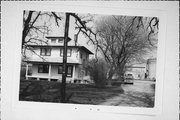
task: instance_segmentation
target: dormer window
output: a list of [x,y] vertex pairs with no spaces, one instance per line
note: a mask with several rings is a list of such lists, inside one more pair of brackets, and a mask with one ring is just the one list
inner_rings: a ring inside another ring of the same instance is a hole
[[52,38],[51,41],[51,43],[56,43],[56,38]]
[[[55,37],[49,36],[45,37],[48,39],[50,43],[63,43],[65,38],[64,37],[60,37],[56,36],[57,37],[53,36]],[[72,39],[68,37],[68,42]]]
[[58,41],[58,43],[63,43],[63,38],[59,38]]
[[50,56],[51,54],[51,48],[41,48],[40,51],[40,55],[45,56]]

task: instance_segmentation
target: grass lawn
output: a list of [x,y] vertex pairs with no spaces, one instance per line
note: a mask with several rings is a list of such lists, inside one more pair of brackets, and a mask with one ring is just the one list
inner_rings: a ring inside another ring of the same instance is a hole
[[[123,93],[123,92],[122,88],[118,86],[114,86],[106,88],[98,88],[91,84],[66,84],[66,96],[69,97],[67,102],[69,103],[84,104],[89,104],[96,105],[106,101],[106,99],[116,96],[121,93]],[[60,95],[61,83],[57,82],[42,81],[28,80],[21,80],[20,85],[20,89],[19,100],[22,101],[30,101],[49,102],[53,102],[57,103],[60,102]]]

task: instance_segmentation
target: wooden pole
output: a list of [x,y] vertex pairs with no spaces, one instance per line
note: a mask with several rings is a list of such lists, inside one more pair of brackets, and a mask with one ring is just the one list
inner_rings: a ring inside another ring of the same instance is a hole
[[66,81],[67,69],[66,71],[67,67],[66,68],[67,64],[67,46],[68,40],[69,26],[69,21],[70,17],[69,13],[66,13],[65,29],[64,37],[64,41],[63,54],[63,70],[62,77],[61,92],[61,103],[65,103],[66,101]]
[[29,67],[28,69],[29,66],[27,62],[26,69],[26,80],[28,80],[28,71]]

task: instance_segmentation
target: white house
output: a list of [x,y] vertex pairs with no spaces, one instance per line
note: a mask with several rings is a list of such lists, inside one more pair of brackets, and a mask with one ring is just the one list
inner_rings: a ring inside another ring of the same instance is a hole
[[155,80],[156,78],[156,58],[151,58],[147,60],[147,76],[148,74],[147,78],[151,80]]
[[141,63],[137,63],[133,65],[127,66],[126,67],[126,73],[124,74],[132,74],[134,78],[135,79],[139,79],[143,80],[141,79],[151,80],[155,80],[156,78],[156,58],[150,58],[145,61],[147,62]]
[[134,79],[141,79],[141,80],[145,78],[146,68],[146,63],[138,63],[140,64],[136,64],[131,66],[126,66],[127,71],[126,72],[125,74],[132,74]]
[[129,76],[127,75],[132,75],[133,77],[133,79],[140,80],[150,80],[155,81],[156,79],[156,58],[150,58],[145,61],[147,62],[142,63],[138,63],[128,66],[126,66],[125,77]]
[[[64,37],[57,37],[53,36],[55,37],[45,37],[48,39],[48,43],[44,45],[28,45],[28,47],[32,48],[33,51],[31,55],[24,61],[27,63],[26,70],[26,79],[35,79],[40,80],[57,81],[61,81],[62,76],[62,72],[63,52],[63,43]],[[88,73],[86,65],[89,59],[89,55],[93,53],[85,47],[83,46],[72,46],[72,45],[67,47],[67,76],[66,81],[69,82],[75,82],[78,80],[83,80],[88,77]]]

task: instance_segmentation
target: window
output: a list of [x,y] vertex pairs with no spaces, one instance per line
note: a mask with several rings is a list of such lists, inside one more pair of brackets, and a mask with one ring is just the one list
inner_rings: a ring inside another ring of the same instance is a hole
[[49,73],[49,65],[45,64],[40,64],[42,65],[38,65],[38,73]]
[[72,73],[73,69],[72,68],[74,67],[71,66],[67,66],[67,75],[68,77],[72,77]]
[[59,38],[58,41],[58,43],[63,43],[63,38]]
[[[72,51],[72,49],[67,49],[67,57],[71,57]],[[63,56],[63,48],[61,48],[60,51],[60,56]]]
[[41,48],[40,55],[45,56],[50,56],[51,54],[51,48]]
[[52,38],[51,41],[51,43],[56,43],[56,38]]
[[[66,71],[67,69],[67,77],[72,77],[73,70],[73,66],[69,65],[68,64]],[[62,74],[63,72],[63,67],[64,66],[60,65],[58,67],[58,74]]]
[[60,56],[63,56],[63,48],[60,48]]

